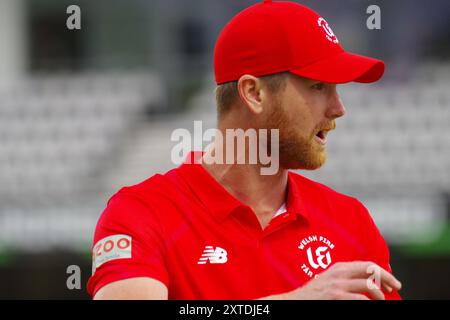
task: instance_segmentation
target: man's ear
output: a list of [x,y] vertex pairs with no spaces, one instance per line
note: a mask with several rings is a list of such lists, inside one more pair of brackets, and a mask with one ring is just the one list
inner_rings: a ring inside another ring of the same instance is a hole
[[251,75],[242,75],[238,81],[237,87],[239,94],[241,100],[247,107],[249,111],[255,114],[259,114],[263,111],[263,107],[262,103],[264,98],[267,97],[266,93],[263,87],[262,81],[258,78]]

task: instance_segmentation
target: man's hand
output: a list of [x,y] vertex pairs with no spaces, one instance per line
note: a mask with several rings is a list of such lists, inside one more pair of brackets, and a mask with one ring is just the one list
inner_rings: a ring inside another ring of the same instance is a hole
[[[388,292],[401,289],[401,283],[390,273],[374,263],[365,261],[359,261],[355,262],[343,262],[337,263],[303,286],[285,294],[270,296],[262,299],[305,300],[370,300],[364,293],[368,294],[375,300],[384,300],[385,298],[381,288]],[[375,284],[379,282],[379,287]]]

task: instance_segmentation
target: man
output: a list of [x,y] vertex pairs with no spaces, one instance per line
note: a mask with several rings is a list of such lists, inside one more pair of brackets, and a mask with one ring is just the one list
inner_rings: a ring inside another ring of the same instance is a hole
[[[292,2],[274,2],[266,0],[241,12],[225,26],[216,44],[214,65],[217,85],[218,127],[223,134],[228,129],[279,129],[279,144],[274,138],[263,143],[273,156],[277,148],[280,168],[274,175],[261,175],[262,164],[221,163],[207,160],[214,158],[217,147],[203,153],[192,153],[185,164],[162,175],[156,175],[137,185],[123,188],[111,198],[97,225],[93,251],[93,274],[88,284],[89,293],[96,299],[396,299],[401,285],[391,273],[388,248],[366,209],[360,202],[292,172],[287,169],[318,169],[326,160],[327,133],[335,128],[335,120],[346,113],[336,89],[337,84],[351,81],[370,82],[378,80],[384,72],[384,62],[344,52],[333,32],[324,19],[310,9]],[[250,150],[246,145],[246,157]]]

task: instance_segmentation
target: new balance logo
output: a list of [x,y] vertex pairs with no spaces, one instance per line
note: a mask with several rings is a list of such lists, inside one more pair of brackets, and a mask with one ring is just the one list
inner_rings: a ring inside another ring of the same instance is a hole
[[213,246],[206,246],[198,262],[198,264],[205,264],[209,261],[212,264],[223,264],[227,262],[228,260],[227,256],[227,252],[225,249],[218,247],[214,248]]

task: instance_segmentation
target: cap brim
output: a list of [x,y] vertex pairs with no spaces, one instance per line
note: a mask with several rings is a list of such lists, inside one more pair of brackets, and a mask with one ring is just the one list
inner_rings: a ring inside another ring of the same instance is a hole
[[307,66],[296,69],[290,70],[291,73],[307,78],[330,83],[341,83],[354,82],[369,83],[374,82],[380,79],[384,73],[385,65],[383,61],[376,59],[355,54],[346,52],[343,52],[328,58],[323,59]]

